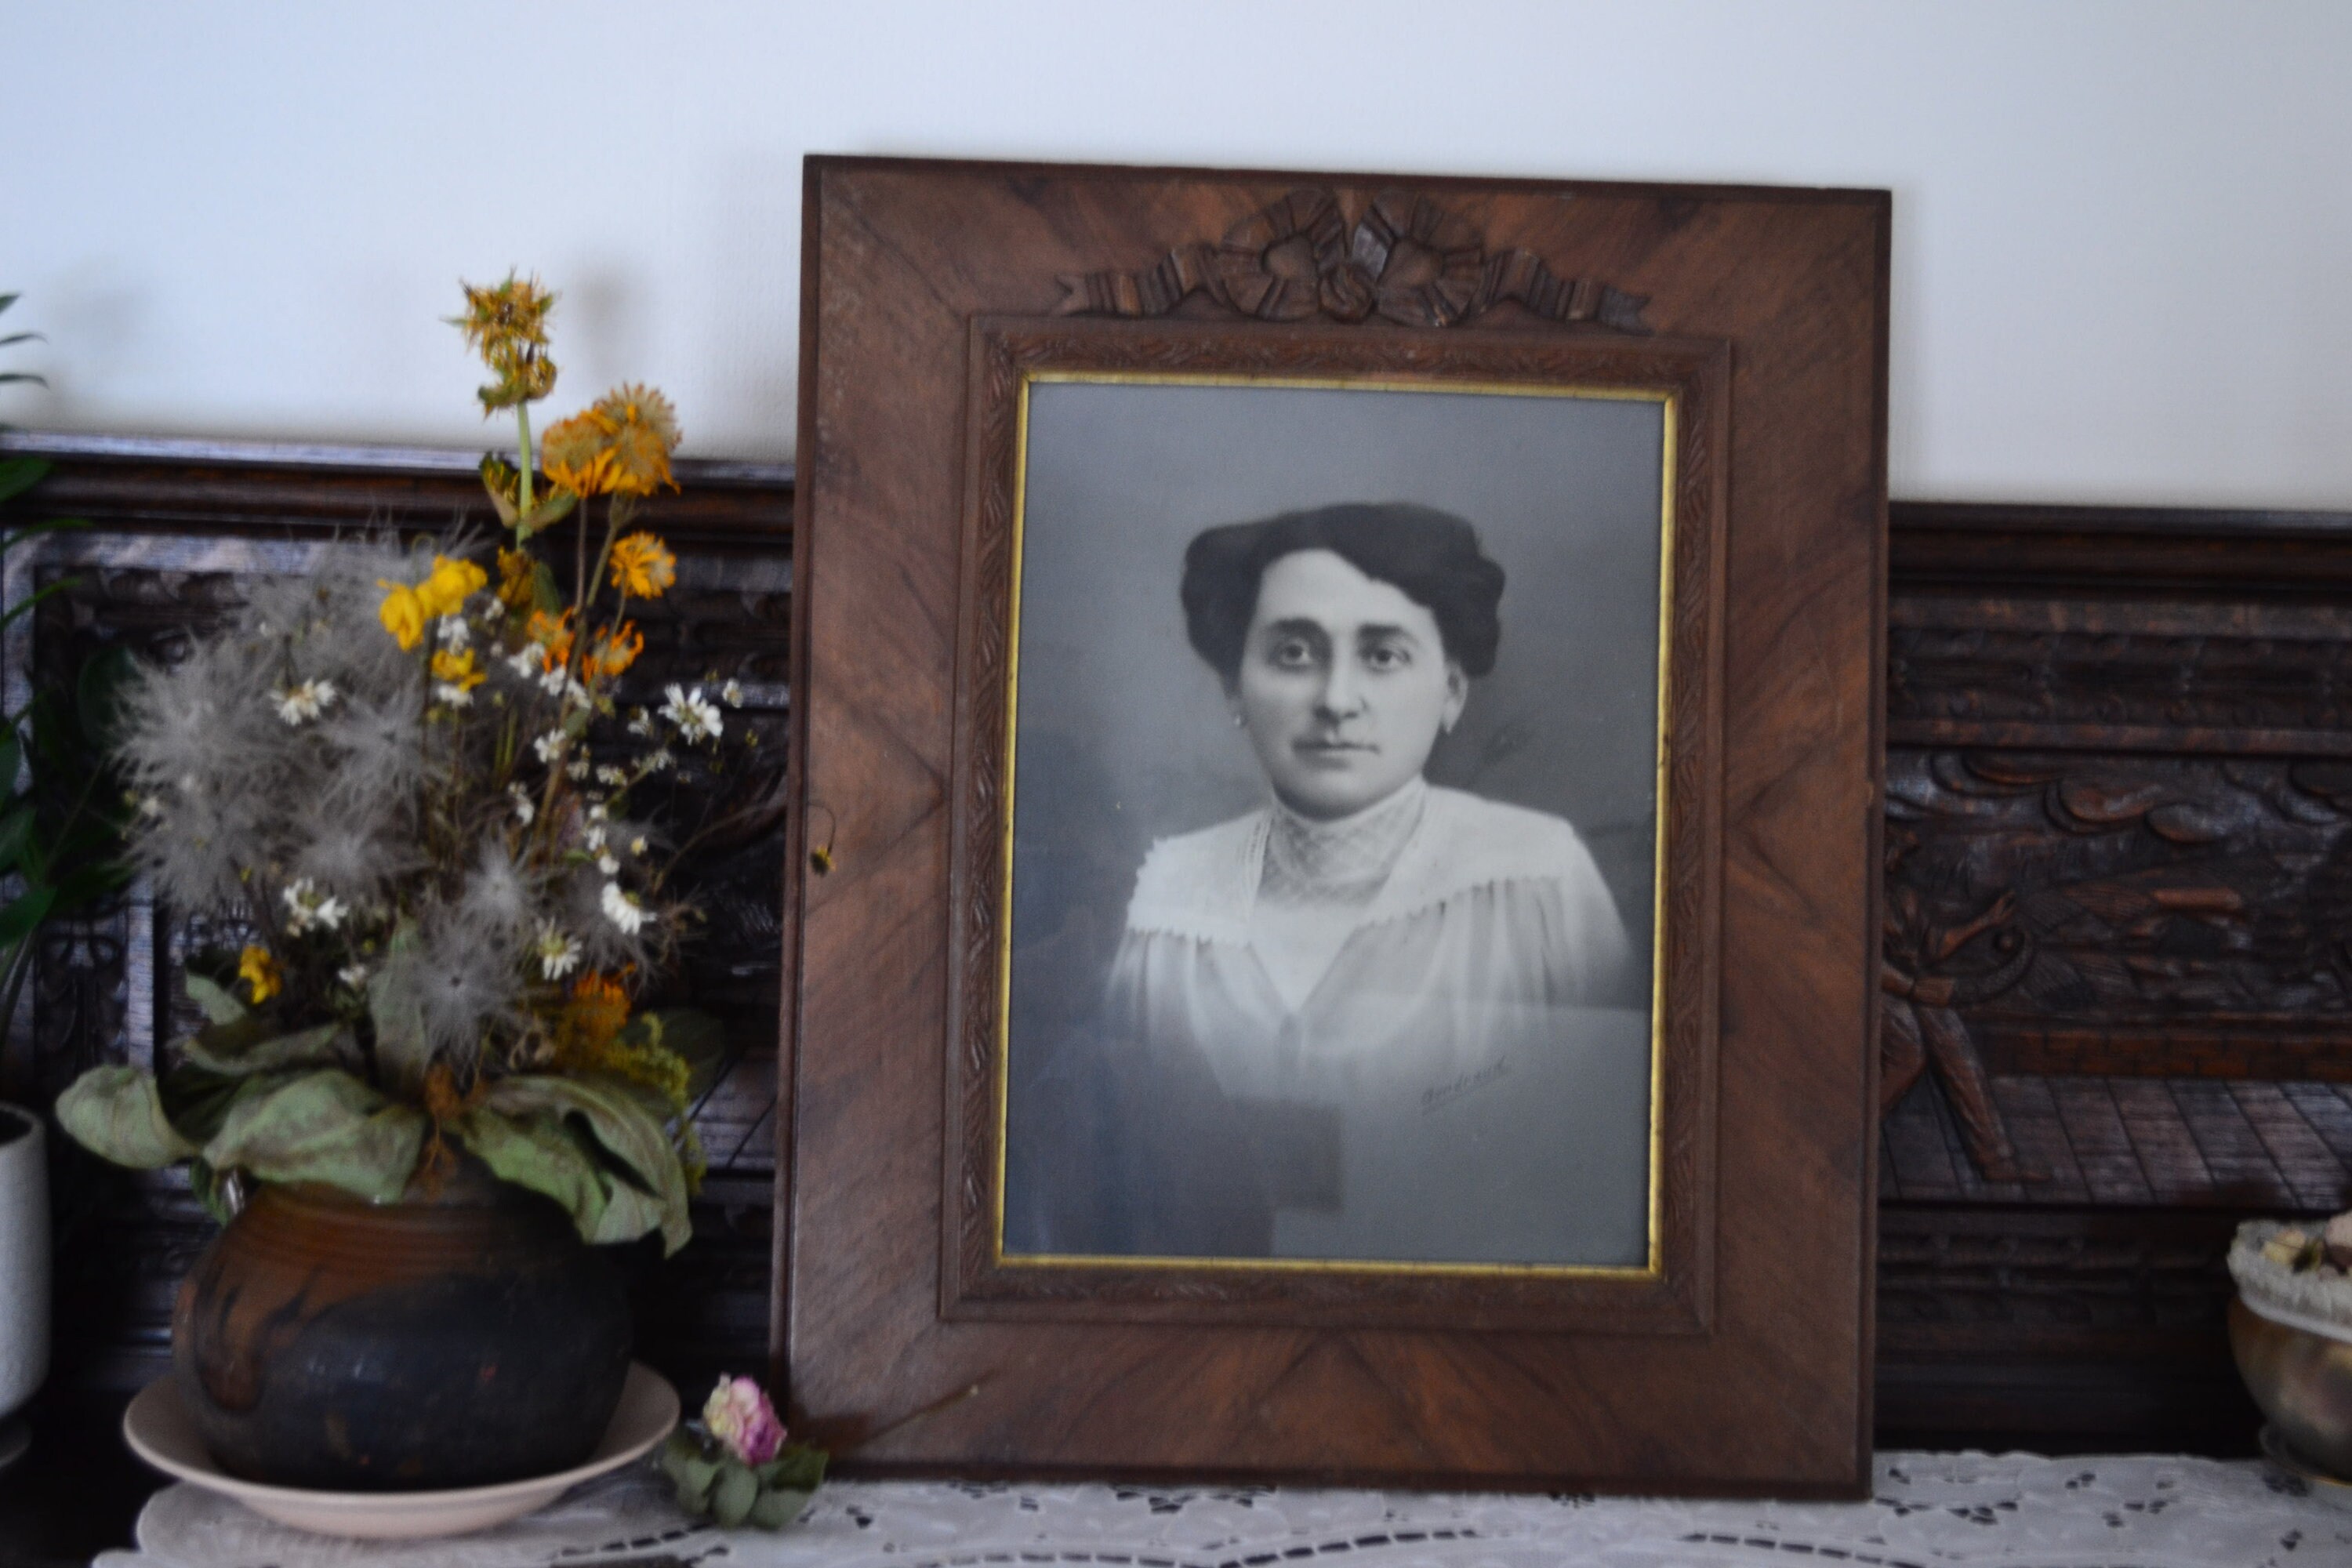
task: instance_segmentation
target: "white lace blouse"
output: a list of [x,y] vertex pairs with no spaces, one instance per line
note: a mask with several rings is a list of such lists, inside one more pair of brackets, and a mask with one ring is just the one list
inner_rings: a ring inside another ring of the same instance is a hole
[[1108,1042],[1150,1058],[1196,1058],[1239,1115],[1254,1120],[1273,1203],[1272,1256],[1436,1261],[1641,1264],[1647,1243],[1649,1022],[1625,930],[1588,849],[1563,819],[1418,782],[1366,812],[1335,824],[1310,823],[1272,807],[1155,845],[1140,870],[1108,985]]

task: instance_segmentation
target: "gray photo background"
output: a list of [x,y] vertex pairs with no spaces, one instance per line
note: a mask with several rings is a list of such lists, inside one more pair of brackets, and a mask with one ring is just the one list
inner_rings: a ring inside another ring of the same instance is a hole
[[1139,384],[1043,383],[1031,389],[1018,650],[1012,1051],[1080,1025],[1099,994],[1139,866],[1152,840],[1223,821],[1265,802],[1264,775],[1230,719],[1217,679],[1189,647],[1178,593],[1184,548],[1205,527],[1344,500],[1425,502],[1466,518],[1507,574],[1496,668],[1473,685],[1464,720],[1431,757],[1430,781],[1566,816],[1590,846],[1645,964],[1653,931],[1661,408],[1655,402],[1542,395]]

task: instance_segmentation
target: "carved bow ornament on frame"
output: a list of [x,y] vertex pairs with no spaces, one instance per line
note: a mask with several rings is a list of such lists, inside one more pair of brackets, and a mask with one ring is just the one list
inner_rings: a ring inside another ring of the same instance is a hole
[[1320,316],[1349,324],[1377,316],[1401,325],[1440,328],[1461,324],[1510,300],[1542,321],[1647,335],[1642,311],[1648,300],[1591,279],[1562,279],[1534,253],[1517,248],[1488,252],[1476,227],[1428,197],[1393,189],[1378,194],[1351,225],[1334,190],[1307,186],[1236,224],[1219,241],[1180,245],[1147,270],[1063,274],[1059,315],[1163,316],[1197,293],[1234,313],[1267,321],[1299,321]]

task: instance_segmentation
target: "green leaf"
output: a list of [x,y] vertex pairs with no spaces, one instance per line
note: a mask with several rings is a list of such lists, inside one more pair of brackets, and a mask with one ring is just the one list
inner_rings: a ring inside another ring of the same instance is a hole
[[813,1492],[823,1480],[829,1458],[824,1450],[808,1445],[792,1444],[783,1448],[776,1458],[758,1468],[763,1485]]
[[35,809],[30,802],[22,802],[0,815],[0,871],[13,868],[23,854],[35,825]]
[[551,615],[559,615],[564,606],[563,595],[550,566],[544,561],[534,564],[532,582],[534,607]]
[[[111,858],[87,864],[56,882],[56,900],[50,912],[54,916],[68,916],[84,910],[129,883],[131,874],[129,866]],[[85,858],[101,845],[110,845],[111,836],[102,832],[78,836],[58,847],[60,859],[70,860]]]
[[706,1510],[710,1489],[718,1476],[719,1465],[705,1455],[700,1445],[691,1434],[682,1429],[675,1431],[662,1451],[659,1467],[677,1488],[680,1505],[697,1515]]
[[352,1067],[356,1048],[342,1023],[329,1023],[294,1033],[271,1034],[269,1023],[258,1016],[247,1016],[227,1024],[209,1026],[182,1043],[182,1052],[187,1060],[211,1071],[245,1078],[256,1073],[313,1067]]
[[[559,521],[572,511],[579,500],[575,494],[559,488],[538,501],[527,511],[509,520],[509,525],[516,529],[518,544]],[[500,509],[502,515],[509,509],[502,503]]]
[[781,1530],[795,1521],[804,1510],[814,1495],[814,1490],[788,1489],[776,1490],[763,1489],[749,1511],[746,1522],[757,1528],[772,1531]]
[[47,584],[24,598],[0,616],[0,629],[4,629],[23,616],[31,613],[48,598],[73,587],[78,580],[67,579]]
[[245,1019],[249,1010],[224,984],[190,970],[184,975],[184,985],[189,999],[196,1005],[211,1024],[218,1026],[234,1024]]
[[375,1203],[398,1200],[413,1174],[427,1128],[426,1117],[416,1108],[388,1102],[383,1096],[342,1069],[306,1072],[266,1091],[241,1095],[232,1105],[218,1134],[205,1145],[203,1156],[216,1168],[244,1167],[263,1182],[321,1182]]
[[4,501],[27,489],[41,480],[51,469],[52,464],[45,459],[26,456],[18,456],[0,460],[0,501]]
[[691,1237],[685,1175],[664,1125],[668,1110],[658,1097],[633,1083],[604,1075],[564,1077],[520,1075],[497,1080],[461,1126],[460,1137],[503,1178],[544,1193],[568,1209],[584,1238],[593,1243],[626,1241],[658,1228],[666,1254],[677,1252]]
[[759,1496],[759,1482],[740,1463],[729,1462],[722,1465],[717,1480],[710,1492],[709,1501],[713,1521],[723,1528],[733,1529],[743,1523]]
[[163,1111],[154,1079],[129,1066],[109,1065],[87,1070],[59,1096],[56,1108],[57,1117],[66,1131],[85,1147],[112,1163],[140,1169],[154,1169],[196,1153],[195,1147],[178,1135]]
[[27,938],[47,916],[56,900],[57,889],[45,885],[28,886],[23,894],[0,909],[0,951],[13,946]]
[[186,1142],[200,1147],[216,1136],[236,1100],[250,1091],[259,1092],[284,1082],[284,1075],[260,1079],[222,1072],[194,1063],[181,1062],[156,1077],[161,1108],[176,1132]]
[[22,764],[23,752],[22,741],[11,725],[0,730],[0,797],[5,797],[14,794]]
[[432,1055],[422,1010],[419,941],[414,921],[403,920],[387,943],[383,960],[367,985],[377,1068],[395,1091],[411,1100],[419,1099]]

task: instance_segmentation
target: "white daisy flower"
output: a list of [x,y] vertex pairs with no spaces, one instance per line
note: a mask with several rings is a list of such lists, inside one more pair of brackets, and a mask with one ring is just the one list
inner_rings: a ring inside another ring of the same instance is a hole
[[656,731],[651,713],[641,705],[633,709],[631,717],[626,727],[629,732],[646,738],[652,738]]
[[464,687],[449,683],[436,683],[433,689],[435,699],[447,707],[461,709],[470,707],[474,700],[471,690]]
[[593,822],[604,822],[608,816],[608,807],[600,800],[591,805],[586,814],[589,820]]
[[565,765],[563,770],[567,776],[576,781],[586,779],[591,770],[591,764],[587,759],[582,758]]
[[675,765],[675,755],[665,746],[656,750],[644,759],[643,766],[648,773],[658,773],[667,771]]
[[562,668],[559,667],[540,672],[538,681],[541,689],[549,695],[559,695],[563,693],[570,679],[569,671]]
[[610,921],[625,933],[634,935],[640,931],[652,916],[635,897],[625,891],[615,882],[607,882],[604,888],[601,899],[602,910]]
[[549,981],[560,981],[578,966],[582,958],[582,946],[578,939],[563,931],[551,920],[541,922],[532,951],[540,963],[542,978]]
[[620,868],[619,860],[608,852],[600,855],[595,862],[601,872],[609,877],[615,875]]
[[469,646],[471,634],[469,626],[462,615],[454,614],[445,616],[439,623],[438,637],[442,646],[452,652],[461,651]]
[[569,737],[559,728],[544,733],[533,742],[534,750],[541,763],[551,765],[563,754],[570,743]]
[[507,657],[505,661],[517,677],[527,680],[537,679],[541,672],[541,658],[536,645],[528,645]]
[[334,700],[339,693],[331,680],[315,679],[303,682],[290,689],[281,689],[272,693],[280,719],[288,725],[298,727],[304,722],[317,719]]
[[615,787],[624,786],[630,782],[627,773],[620,767],[610,765],[599,765],[595,770],[595,776],[599,782]]
[[287,928],[289,934],[300,936],[315,925],[330,931],[338,930],[349,912],[340,900],[323,892],[310,878],[295,879],[282,890],[281,899],[288,910]]
[[512,783],[508,787],[508,791],[514,803],[515,811],[521,825],[528,826],[534,820],[537,807],[530,793],[520,783]]
[[602,818],[591,817],[592,822],[596,822],[600,825],[590,826],[585,835],[585,844],[587,848],[593,851],[603,850],[606,842],[606,828],[601,825]]
[[683,739],[690,743],[719,736],[723,731],[724,720],[718,708],[704,698],[699,687],[687,692],[677,684],[666,687],[666,700],[660,715],[676,727]]
[[370,977],[369,966],[360,963],[353,963],[337,970],[337,979],[341,984],[354,990],[362,988]]
[[739,680],[730,679],[723,687],[720,693],[721,699],[729,707],[740,709],[743,705],[744,697],[742,688]]

